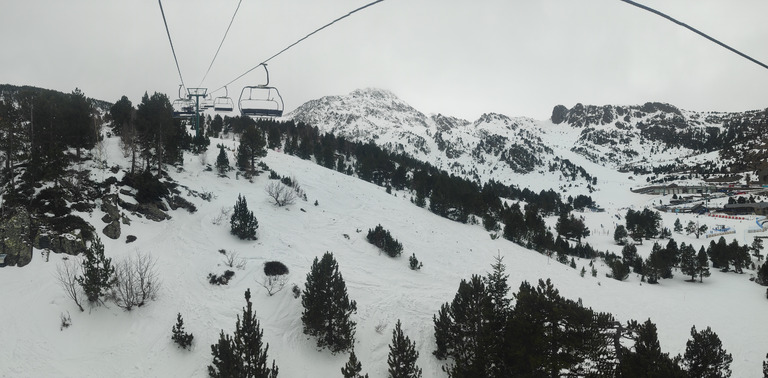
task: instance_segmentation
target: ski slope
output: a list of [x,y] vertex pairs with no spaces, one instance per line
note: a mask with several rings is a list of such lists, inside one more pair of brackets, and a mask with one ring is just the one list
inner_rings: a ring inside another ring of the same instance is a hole
[[[302,334],[301,301],[292,296],[291,285],[303,286],[313,259],[330,250],[334,254],[347,285],[350,298],[357,301],[355,352],[370,377],[386,377],[388,346],[395,323],[400,318],[404,333],[416,342],[424,377],[444,377],[442,362],[433,357],[434,343],[432,318],[442,303],[452,300],[461,279],[487,272],[496,254],[503,256],[513,293],[522,282],[550,278],[562,294],[597,310],[611,312],[619,321],[652,319],[657,325],[662,349],[674,355],[684,352],[692,324],[698,329],[711,326],[733,357],[733,377],[758,377],[768,348],[765,289],[747,280],[752,271],[742,274],[714,272],[702,283],[688,283],[680,273],[658,285],[643,284],[635,274],[622,283],[606,277],[607,268],[597,262],[598,277],[578,274],[590,261],[577,259],[577,270],[502,239],[493,240],[481,225],[465,225],[441,218],[412,204],[406,192],[385,193],[385,189],[273,150],[262,160],[280,175],[296,177],[308,198],[286,207],[274,207],[264,190],[269,178],[265,173],[249,182],[231,172],[226,179],[204,169],[204,163],[214,163],[218,150],[212,147],[204,157],[186,154],[182,170],[169,169],[171,176],[181,185],[214,195],[210,202],[188,196],[198,209],[193,215],[181,209],[170,213],[172,219],[159,223],[133,216],[117,241],[102,237],[107,256],[117,260],[141,251],[155,257],[162,286],[157,300],[127,313],[112,304],[80,312],[55,281],[56,267],[65,256],[52,254],[47,262],[37,250],[31,263],[23,268],[0,268],[0,377],[205,377],[211,360],[211,345],[218,340],[219,332],[233,333],[236,316],[242,312],[244,290],[251,288],[254,307],[269,347],[268,358],[276,360],[281,377],[337,377],[349,356],[316,349],[315,340]],[[595,199],[607,212],[583,214],[593,234],[585,240],[599,249],[621,253],[612,240],[613,226],[629,207],[639,208],[660,198],[629,193],[627,175],[607,172],[596,174],[605,181]],[[239,193],[245,196],[259,223],[258,241],[242,241],[230,235],[228,218],[216,226],[213,221],[233,206]],[[364,240],[368,229],[380,224],[402,243],[405,250],[400,258],[390,258]],[[287,288],[271,297],[259,283],[264,279],[262,263],[272,260],[282,261],[290,270]],[[248,262],[226,286],[211,286],[205,276],[224,273],[222,249],[236,252]],[[169,339],[179,311],[184,318],[186,330],[195,336],[192,351],[181,350]],[[684,225],[691,219],[734,227],[741,244],[753,222],[679,216]],[[128,166],[120,153],[116,138],[105,139],[110,165]],[[98,206],[94,213],[81,215],[100,231],[104,226]],[[413,252],[424,265],[420,272],[408,269],[408,258]],[[676,240],[698,246],[710,241],[675,234]],[[71,313],[72,325],[60,331],[60,313]],[[227,145],[233,163],[235,142],[232,138],[210,141]],[[111,173],[95,169],[91,173],[100,180]],[[663,221],[670,228],[676,217],[665,213]],[[653,242],[640,246],[640,255],[647,255]],[[139,237],[134,243],[125,244],[127,234]],[[559,184],[551,178],[550,188]]]

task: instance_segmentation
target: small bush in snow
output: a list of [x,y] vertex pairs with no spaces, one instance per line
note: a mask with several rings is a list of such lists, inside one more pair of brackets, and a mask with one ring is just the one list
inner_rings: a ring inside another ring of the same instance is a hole
[[81,289],[81,287],[78,283],[77,277],[80,275],[81,267],[80,263],[68,259],[63,261],[60,265],[57,266],[57,279],[60,285],[65,291],[66,295],[73,300],[82,313],[84,310],[81,304],[84,294]]
[[296,197],[296,192],[285,184],[281,182],[274,181],[266,185],[265,190],[268,195],[272,200],[274,204],[280,207],[288,205],[295,203]]
[[419,270],[423,267],[423,263],[419,262],[419,261],[415,256],[415,254],[411,254],[413,255],[409,257],[409,265],[410,269],[415,270]]
[[141,307],[149,300],[155,300],[159,289],[159,285],[155,262],[150,255],[136,254],[136,256],[129,257],[119,262],[116,267],[115,272],[115,284],[113,288],[113,295],[117,306],[125,310],[129,311],[136,307]]
[[171,339],[180,347],[188,350],[191,345],[194,338],[193,334],[184,331],[184,326],[183,319],[180,313],[178,313],[177,318],[177,323],[173,326]]
[[61,320],[60,326],[60,330],[62,330],[69,327],[72,323],[70,314],[67,311],[66,315],[62,312],[60,315],[60,322]]
[[386,253],[391,257],[398,257],[402,252],[403,248],[401,243],[392,237],[388,230],[386,230],[379,224],[373,229],[369,229],[367,236],[368,241]]
[[289,273],[288,267],[282,263],[278,261],[269,261],[264,263],[264,271],[265,275],[270,276],[285,275]]
[[228,252],[224,250],[220,250],[225,256],[224,264],[231,268],[236,268],[241,270],[245,268],[246,264],[247,263],[245,259],[239,257],[239,254],[236,252]]
[[269,296],[272,296],[283,289],[287,282],[287,276],[283,275],[279,275],[275,276],[266,276],[264,281],[258,283],[267,290]]
[[287,267],[282,263],[278,261],[267,261],[264,265],[265,280],[258,283],[267,290],[269,296],[271,296],[283,289],[287,283],[287,275],[289,271]]
[[301,289],[297,286],[299,285],[294,284],[292,290],[292,291],[294,298],[299,298],[299,297],[301,294]]
[[214,274],[209,274],[207,278],[208,278],[210,284],[215,285],[227,285],[229,281],[234,275],[234,271],[228,270],[227,270],[220,276],[218,276]]

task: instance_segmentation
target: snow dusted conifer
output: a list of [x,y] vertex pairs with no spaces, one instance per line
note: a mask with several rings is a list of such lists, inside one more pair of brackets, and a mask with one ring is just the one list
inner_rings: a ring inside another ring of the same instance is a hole
[[244,293],[247,305],[243,310],[242,318],[238,315],[234,337],[227,336],[222,330],[218,343],[211,346],[213,358],[213,364],[208,366],[209,375],[214,378],[234,377],[277,378],[279,370],[273,359],[271,368],[267,364],[267,354],[269,345],[263,343],[263,333],[253,311],[250,299],[250,288]]
[[77,278],[77,282],[81,285],[88,300],[91,304],[99,304],[101,301],[100,297],[111,287],[114,280],[115,269],[111,263],[111,258],[104,257],[104,247],[98,236],[95,237],[90,246],[85,252],[85,259],[82,260],[82,275]]
[[302,305],[304,309],[302,316],[302,320],[304,327],[304,333],[317,338],[317,346],[321,348],[328,347],[334,354],[341,351],[349,350],[353,346],[356,323],[350,319],[350,315],[356,311],[356,302],[349,299],[345,283],[332,253],[326,251],[321,260],[315,258],[307,279],[302,296]]
[[194,338],[193,334],[184,331],[184,327],[183,318],[179,312],[177,315],[177,323],[173,326],[172,331],[172,335],[171,339],[178,344],[179,347],[187,349],[190,347]]
[[361,374],[362,366],[361,362],[357,358],[353,350],[352,350],[348,361],[345,366],[340,369],[344,378],[368,378],[368,374],[363,375]]
[[250,288],[245,293],[245,297],[247,305],[243,310],[242,320],[238,314],[233,340],[236,352],[239,354],[243,364],[244,377],[277,378],[278,370],[273,359],[271,369],[267,364],[267,356],[269,345],[263,343],[263,332],[260,328],[260,324],[252,308],[252,303],[250,300]]
[[388,372],[390,378],[420,378],[422,375],[422,370],[416,364],[419,354],[415,347],[415,342],[412,342],[409,337],[405,336],[402,331],[399,318],[393,331],[392,343],[388,346],[390,350],[387,361],[389,367]]
[[248,210],[247,203],[245,197],[238,195],[238,198],[234,206],[234,210],[230,220],[231,229],[231,233],[242,239],[256,240],[256,230],[258,227],[258,222],[253,213],[254,212]]

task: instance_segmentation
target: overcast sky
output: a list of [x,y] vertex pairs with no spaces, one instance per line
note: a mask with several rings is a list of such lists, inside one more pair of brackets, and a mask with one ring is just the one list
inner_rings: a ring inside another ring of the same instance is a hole
[[[285,100],[287,111],[320,96],[346,94],[357,88],[374,87],[387,89],[425,113],[441,113],[473,120],[487,112],[547,119],[556,104],[641,104],[648,101],[668,102],[685,109],[731,111],[768,108],[768,71],[666,20],[616,0],[478,0],[387,0],[356,14],[315,35],[270,62],[271,84],[278,87]],[[176,98],[179,79],[156,0],[26,0],[4,1],[0,8],[0,83],[37,86],[69,92],[78,86],[87,96],[113,102],[126,94],[135,104],[146,90],[162,92]],[[364,0],[243,0],[229,35],[203,87],[216,89],[316,28],[368,2]],[[641,0],[764,62],[768,62],[768,0]],[[239,1],[235,0],[165,0],[163,4],[186,86],[198,87]],[[228,87],[230,96],[237,97],[243,85],[261,83],[264,71],[257,70]]]

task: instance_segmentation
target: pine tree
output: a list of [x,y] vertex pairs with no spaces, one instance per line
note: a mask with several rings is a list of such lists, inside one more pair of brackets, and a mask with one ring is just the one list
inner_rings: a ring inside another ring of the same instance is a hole
[[627,241],[627,239],[628,235],[627,230],[624,225],[618,225],[615,230],[614,235],[614,239],[616,243],[620,245],[624,245]]
[[[452,357],[454,364],[447,368],[449,375],[459,377],[468,376],[489,376],[492,363],[503,350],[490,350],[503,342],[502,325],[506,320],[509,309],[502,308],[507,301],[503,288],[506,284],[506,277],[501,270],[490,274],[498,277],[491,282],[493,293],[489,292],[484,279],[474,274],[469,281],[463,279],[451,304],[443,304],[437,316],[433,316],[437,349],[432,353],[440,359]],[[494,315],[494,309],[498,309],[499,313]],[[493,305],[498,302],[498,307]]]
[[761,261],[763,257],[761,253],[761,251],[763,248],[763,239],[759,238],[754,238],[750,248],[753,252],[753,256],[757,258],[759,262],[760,261]]
[[357,358],[355,354],[354,350],[352,350],[348,361],[345,366],[340,369],[344,378],[368,378],[368,374],[364,375],[360,374],[362,367],[361,362]]
[[179,347],[187,349],[190,347],[194,338],[193,334],[184,332],[184,327],[183,318],[179,312],[177,315],[177,322],[172,328],[172,334],[171,339],[178,344]]
[[766,354],[766,361],[763,362],[763,378],[768,378],[768,354]]
[[238,194],[238,198],[234,206],[234,210],[230,220],[231,229],[231,233],[242,239],[256,240],[256,229],[258,229],[258,222],[253,213],[254,212],[248,210],[246,199]]
[[661,351],[656,325],[649,320],[639,325],[636,321],[630,322],[627,327],[630,334],[634,334],[634,351],[623,347],[617,371],[619,377],[637,377],[660,378],[685,377],[685,375],[676,361],[670,358],[668,354]]
[[692,221],[688,221],[690,222],[686,225],[685,230],[686,234],[689,235],[697,232],[698,226]]
[[250,152],[248,146],[244,145],[245,144],[240,144],[237,149],[236,156],[236,166],[242,171],[249,171],[251,167],[250,164]]
[[353,346],[356,323],[350,320],[350,315],[356,312],[356,302],[349,299],[345,283],[332,253],[326,251],[321,260],[315,258],[307,279],[302,296],[302,305],[304,309],[302,316],[302,320],[304,327],[304,333],[317,338],[317,346],[321,348],[328,347],[334,354],[341,351],[349,350]]
[[694,325],[691,329],[691,338],[686,345],[686,349],[683,359],[683,363],[689,375],[694,377],[728,378],[731,374],[730,365],[733,357],[722,348],[722,343],[718,336],[709,327],[698,333]]
[[494,258],[494,262],[491,266],[491,271],[487,273],[485,280],[485,284],[487,295],[487,299],[483,308],[485,323],[481,330],[480,339],[481,350],[485,350],[488,354],[489,366],[489,373],[493,376],[503,376],[502,367],[504,363],[503,361],[505,357],[503,353],[505,343],[503,330],[507,323],[511,312],[511,300],[508,296],[509,293],[508,276],[505,272],[506,268],[503,262],[503,258],[499,253]]
[[399,318],[393,331],[392,341],[389,347],[388,364],[389,368],[388,370],[390,378],[420,378],[422,375],[422,370],[416,364],[419,354],[415,347],[415,342],[411,342],[409,338],[403,334]]
[[697,273],[700,279],[700,282],[703,282],[703,277],[710,277],[709,264],[709,259],[707,254],[702,245],[699,251],[696,258],[697,266]]
[[683,229],[683,227],[681,222],[679,218],[678,217],[674,223],[674,231],[677,233],[682,233]]
[[99,237],[96,235],[90,246],[85,252],[85,258],[82,262],[82,275],[77,277],[77,281],[81,286],[87,298],[91,304],[97,304],[101,303],[100,297],[111,287],[114,281],[115,268],[111,265],[111,258],[104,257],[104,247]]
[[220,151],[217,157],[216,163],[216,167],[219,173],[222,174],[229,170],[230,167],[229,162],[226,151],[225,152],[224,146],[220,146]]
[[243,364],[242,359],[235,349],[234,341],[231,336],[221,331],[219,341],[211,346],[213,358],[212,365],[208,365],[208,373],[211,378],[231,378],[244,377]]
[[450,308],[448,303],[444,303],[439,310],[437,315],[433,315],[433,320],[435,333],[436,349],[432,354],[440,360],[444,360],[453,353],[453,322],[450,316]]
[[759,284],[759,285],[768,286],[768,262],[761,264],[757,271],[755,282]]
[[263,332],[260,328],[260,324],[252,308],[252,304],[250,300],[250,288],[245,293],[245,297],[247,304],[243,311],[242,320],[238,314],[233,340],[235,349],[239,353],[243,366],[243,371],[246,377],[273,378],[277,378],[278,370],[273,359],[271,369],[267,364],[267,356],[269,345],[263,343]]
[[410,269],[415,270],[419,270],[423,267],[423,263],[419,262],[419,260],[415,257],[415,253],[409,257],[409,265]]
[[681,258],[680,267],[683,274],[691,276],[691,282],[694,282],[696,276],[698,272],[698,263],[695,248],[691,245],[687,245],[686,246],[684,242],[681,246]]
[[233,338],[221,331],[218,343],[211,346],[213,358],[212,365],[208,366],[209,376],[216,378],[237,378],[241,377],[266,378],[278,378],[278,369],[273,359],[271,368],[267,364],[267,354],[269,345],[263,343],[263,332],[260,328],[259,323],[252,309],[252,304],[250,300],[250,289],[245,291],[245,297],[247,304],[243,311],[242,319],[238,314],[234,336]]

